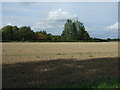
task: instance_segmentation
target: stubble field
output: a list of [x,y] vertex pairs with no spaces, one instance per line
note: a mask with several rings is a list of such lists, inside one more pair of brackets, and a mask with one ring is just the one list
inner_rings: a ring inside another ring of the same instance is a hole
[[3,88],[10,87],[24,87],[22,88],[29,87],[33,87],[37,88],[44,87],[51,87],[74,83],[80,83],[87,80],[91,80],[95,81],[98,79],[109,77],[117,77],[118,75],[118,71],[117,67],[118,63],[118,43],[116,42],[104,42],[100,43],[90,42],[86,43],[80,42],[72,42],[47,43],[49,42],[41,43],[29,43],[25,42],[27,43],[2,43],[2,54],[3,74]]
[[8,64],[16,63],[21,62],[38,61],[48,60],[61,59],[82,59],[80,60],[87,59],[97,58],[112,57],[117,57],[118,55],[118,43],[116,42],[112,42],[94,43],[71,43],[67,42],[69,43],[4,43],[2,44],[3,48],[3,63]]

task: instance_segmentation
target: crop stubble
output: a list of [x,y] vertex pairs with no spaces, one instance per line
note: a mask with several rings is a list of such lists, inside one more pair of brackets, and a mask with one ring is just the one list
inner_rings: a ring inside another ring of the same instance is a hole
[[2,63],[9,64],[21,62],[36,61],[50,60],[59,59],[78,59],[83,60],[96,58],[113,57],[118,57],[118,43],[116,42],[110,42],[94,43],[88,42],[90,43],[74,42],[70,43],[72,42],[51,43],[47,42],[48,43],[3,43],[2,46],[2,54],[3,58]]

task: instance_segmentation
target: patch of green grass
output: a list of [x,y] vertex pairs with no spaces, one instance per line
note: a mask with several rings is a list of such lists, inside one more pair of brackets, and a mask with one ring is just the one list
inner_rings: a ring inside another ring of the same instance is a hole
[[81,52],[77,52],[79,53],[75,53],[81,55],[84,53]]
[[101,79],[96,81],[87,81],[80,83],[75,83],[71,84],[67,85],[69,84],[65,85],[64,85],[53,87],[51,88],[120,88],[120,78],[103,78],[105,79]]

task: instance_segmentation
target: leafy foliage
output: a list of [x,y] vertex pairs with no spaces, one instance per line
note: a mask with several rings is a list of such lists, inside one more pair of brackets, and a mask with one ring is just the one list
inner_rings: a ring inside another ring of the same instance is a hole
[[13,40],[13,33],[12,26],[6,26],[1,29],[2,31],[2,39],[5,40]]
[[30,26],[23,26],[19,28],[17,26],[13,26],[9,25],[5,26],[2,28],[1,27],[0,34],[2,33],[2,39],[3,43],[5,41],[49,41],[54,42],[58,41],[56,42],[67,41],[75,42],[78,41],[85,41],[96,42],[111,41],[116,41],[120,40],[119,38],[117,39],[111,39],[109,38],[105,40],[104,39],[94,38],[90,37],[89,33],[86,31],[84,26],[83,23],[77,20],[73,21],[69,19],[68,18],[64,26],[64,29],[61,35],[53,35],[50,33],[48,33],[45,31],[44,30],[36,32],[33,32],[33,30],[31,30]]
[[64,28],[63,32],[61,36],[63,37],[60,37],[64,40],[86,40],[90,39],[90,37],[87,31],[85,31],[85,27],[84,27],[83,23],[79,22],[81,21],[75,20],[73,23],[72,20],[68,19],[64,26]]
[[25,41],[29,40],[33,40],[34,38],[34,33],[31,29],[30,27],[24,26],[20,28],[19,27],[20,39],[20,40]]

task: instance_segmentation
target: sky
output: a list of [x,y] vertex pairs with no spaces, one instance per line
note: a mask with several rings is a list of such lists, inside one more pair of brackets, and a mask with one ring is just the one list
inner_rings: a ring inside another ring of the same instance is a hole
[[25,26],[30,26],[33,31],[37,31],[44,30],[48,32],[46,33],[51,33],[55,35],[60,35],[62,32],[64,28],[64,25],[66,21],[66,19],[78,20],[84,24],[86,30],[90,35],[91,37],[100,38],[117,38],[118,36],[118,3],[116,2],[2,2],[2,26],[9,25],[17,25],[18,27]]

